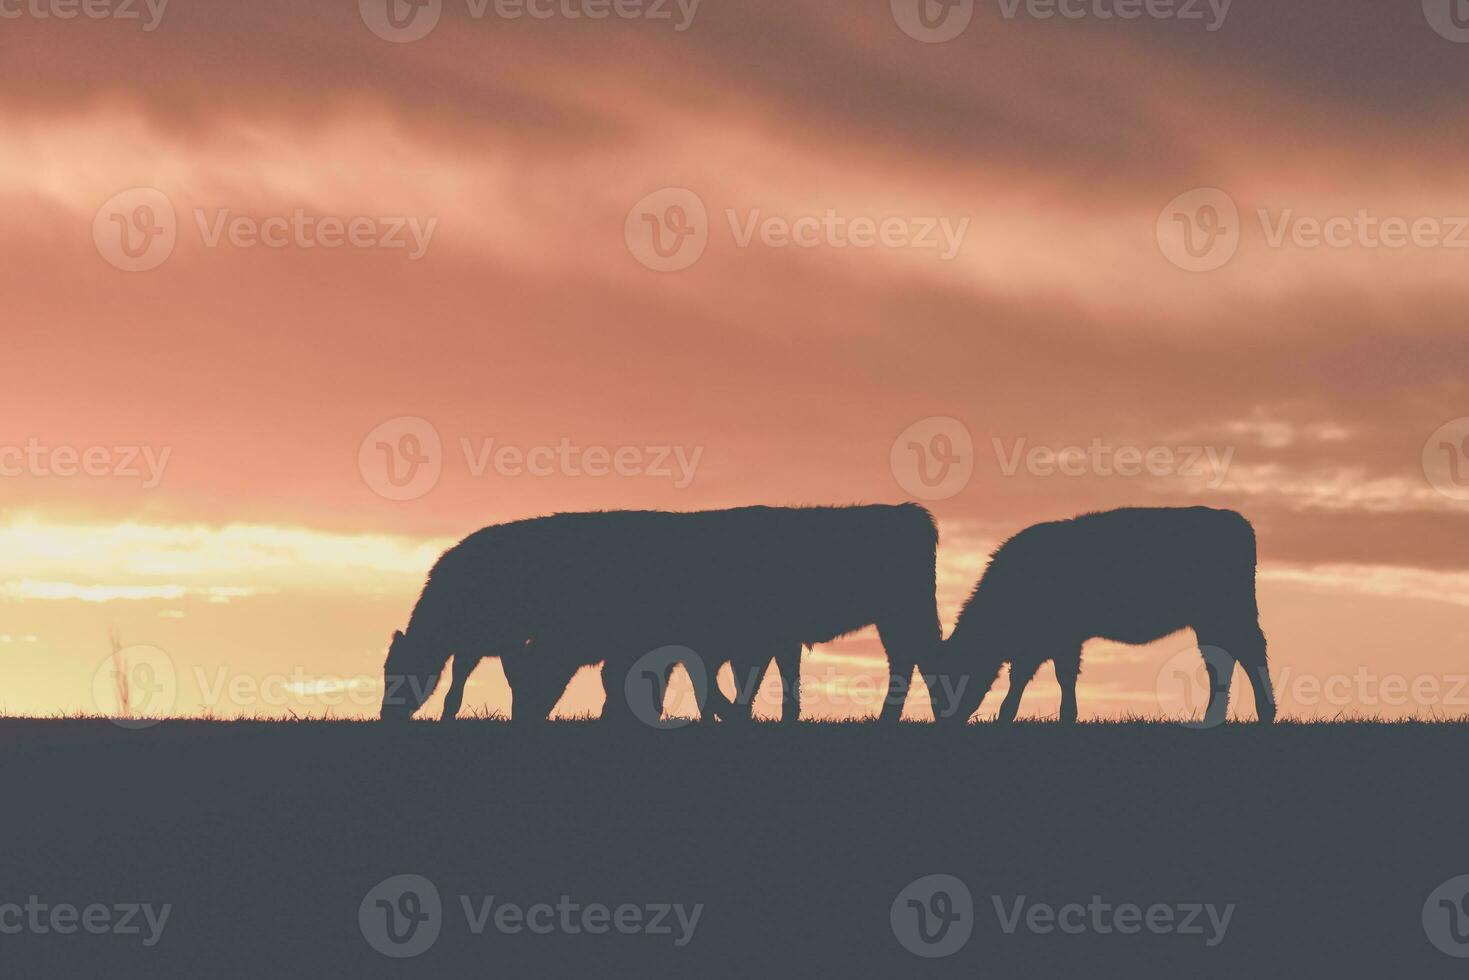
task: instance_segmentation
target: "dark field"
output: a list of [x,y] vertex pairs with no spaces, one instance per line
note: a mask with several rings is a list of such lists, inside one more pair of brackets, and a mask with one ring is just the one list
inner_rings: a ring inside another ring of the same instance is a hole
[[[863,725],[611,731],[595,723],[561,723],[525,732],[497,722],[417,723],[404,729],[353,723],[168,723],[132,732],[103,721],[0,721],[4,843],[0,904],[173,906],[160,938],[150,949],[145,919],[138,935],[0,933],[0,978],[22,977],[923,976],[1455,977],[1469,966],[1434,949],[1421,922],[1425,900],[1443,881],[1469,872],[1465,725],[1232,725],[1206,732],[1165,725],[975,726],[959,734],[911,724],[894,733]],[[1088,905],[1094,895],[1107,905],[1173,905],[1180,925],[1189,904],[1235,905],[1222,939],[1201,913],[1198,934],[1100,932],[1089,923],[1081,934],[1002,929],[992,901]],[[660,906],[704,907],[691,932],[668,914],[669,934],[501,931],[472,932],[460,901],[556,905],[565,894],[574,928],[587,906]],[[432,880],[443,900],[441,935],[426,953],[399,961],[373,950],[359,925],[359,905],[379,881],[408,872]],[[974,897],[971,939],[947,958],[920,959],[900,945],[889,912],[913,880],[940,872],[962,879]]]

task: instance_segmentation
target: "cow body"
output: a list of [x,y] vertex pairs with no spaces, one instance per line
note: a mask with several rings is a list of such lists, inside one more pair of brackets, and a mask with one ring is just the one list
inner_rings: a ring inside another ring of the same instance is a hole
[[1062,692],[1061,721],[1076,721],[1076,686],[1083,643],[1092,637],[1142,645],[1189,626],[1203,648],[1226,654],[1224,661],[1206,655],[1212,690],[1206,718],[1215,723],[1223,720],[1235,660],[1245,666],[1253,686],[1259,720],[1272,721],[1276,710],[1269,680],[1265,638],[1259,624],[1255,590],[1256,543],[1252,525],[1236,511],[1195,508],[1129,508],[1036,525],[1017,534],[998,549],[962,611],[940,661],[944,673],[960,672],[968,683],[956,717],[966,720],[981,703],[1005,662],[1011,664],[1010,689],[997,717],[1005,723],[1014,719],[1024,687],[1046,660],[1053,660]]
[[[609,512],[558,515],[484,528],[444,554],[432,571],[406,632],[396,637],[385,671],[387,685],[406,695],[409,714],[421,704],[450,655],[456,656],[456,676],[447,705],[457,710],[469,669],[483,656],[500,656],[513,691],[512,716],[545,717],[577,668],[604,661],[605,714],[621,711],[626,670],[648,651],[672,645],[688,646],[712,668],[725,661],[763,664],[809,645],[828,641],[875,623],[890,659],[889,698],[882,717],[896,721],[913,667],[935,655],[941,638],[934,598],[937,532],[929,512],[915,505],[832,508],[747,508],[689,513]],[[384,717],[403,713],[385,699]],[[716,686],[711,684],[711,700],[722,708]]]

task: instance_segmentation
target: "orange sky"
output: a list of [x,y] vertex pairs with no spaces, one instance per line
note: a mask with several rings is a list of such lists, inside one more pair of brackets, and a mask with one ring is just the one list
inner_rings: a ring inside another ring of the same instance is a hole
[[[0,385],[0,710],[14,715],[99,710],[92,684],[114,626],[126,642],[164,650],[179,713],[371,715],[379,697],[382,653],[439,549],[480,525],[564,509],[902,501],[915,490],[893,446],[912,425],[926,446],[950,417],[969,435],[968,480],[930,505],[942,525],[940,609],[948,625],[996,541],[1030,523],[1120,504],[1200,504],[1242,509],[1260,530],[1262,607],[1283,714],[1460,715],[1469,712],[1469,565],[1464,550],[1469,427],[1434,432],[1469,413],[1464,309],[1469,213],[1462,119],[1469,48],[1437,34],[1416,4],[1235,1],[1219,30],[1183,21],[1007,18],[998,3],[977,4],[970,25],[944,44],[910,38],[888,4],[708,0],[669,18],[478,17],[451,0],[424,38],[396,44],[377,36],[355,4],[174,2],[156,20],[39,18],[28,7],[1,28],[0,195],[5,384]],[[1141,650],[1096,643],[1083,661],[1082,717],[1162,713],[1159,678],[1188,635]],[[810,713],[838,718],[874,713],[879,647],[866,633],[806,657]],[[396,447],[405,417],[427,420],[440,442],[437,482],[409,500],[389,500],[373,462],[382,430]],[[678,203],[704,248],[681,270],[659,272],[643,214],[671,222]],[[1224,192],[1226,241],[1195,273],[1168,228],[1204,234],[1201,188]],[[1119,448],[1193,450],[1205,466],[1116,475]],[[469,706],[504,707],[504,681],[491,660],[470,685]],[[1102,450],[1071,476],[1026,453],[1096,444]],[[173,248],[129,259],[120,242],[162,227]],[[583,674],[562,709],[595,712],[601,693]],[[1025,713],[1055,709],[1048,670],[1026,698]],[[1312,220],[1336,230],[1332,244],[1313,244]],[[1395,219],[1413,240],[1385,248]]]

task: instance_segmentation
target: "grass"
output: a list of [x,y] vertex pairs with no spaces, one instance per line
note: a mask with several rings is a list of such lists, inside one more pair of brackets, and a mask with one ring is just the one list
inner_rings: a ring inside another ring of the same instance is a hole
[[[0,901],[169,902],[176,907],[162,942],[148,951],[120,936],[0,935],[4,976],[333,976],[616,974],[830,976],[1271,975],[1289,962],[1319,975],[1449,977],[1463,965],[1431,947],[1418,920],[1429,892],[1469,867],[1463,827],[1466,724],[1355,719],[1327,723],[1233,724],[1205,732],[1154,721],[972,725],[964,731],[854,723],[618,730],[587,720],[524,728],[492,720],[398,726],[328,720],[167,721],[133,732],[100,719],[0,720],[0,782],[8,791]],[[554,903],[563,893],[580,902],[704,904],[696,937],[682,950],[652,935],[474,935],[466,928],[457,897]],[[1211,949],[1187,936],[1004,933],[991,901],[1048,901],[1236,904],[1227,938]],[[357,927],[358,904],[378,881],[404,872],[427,876],[443,894],[447,916],[440,940],[419,959],[398,963],[371,950]],[[971,941],[947,960],[922,961],[902,949],[890,929],[890,904],[913,879],[946,872],[966,882],[979,908]]]

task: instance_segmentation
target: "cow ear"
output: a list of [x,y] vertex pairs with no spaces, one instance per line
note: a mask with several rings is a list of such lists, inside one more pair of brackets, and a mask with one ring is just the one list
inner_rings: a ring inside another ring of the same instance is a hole
[[398,642],[404,639],[404,634],[401,630],[399,631],[395,631],[393,635],[393,642]]

